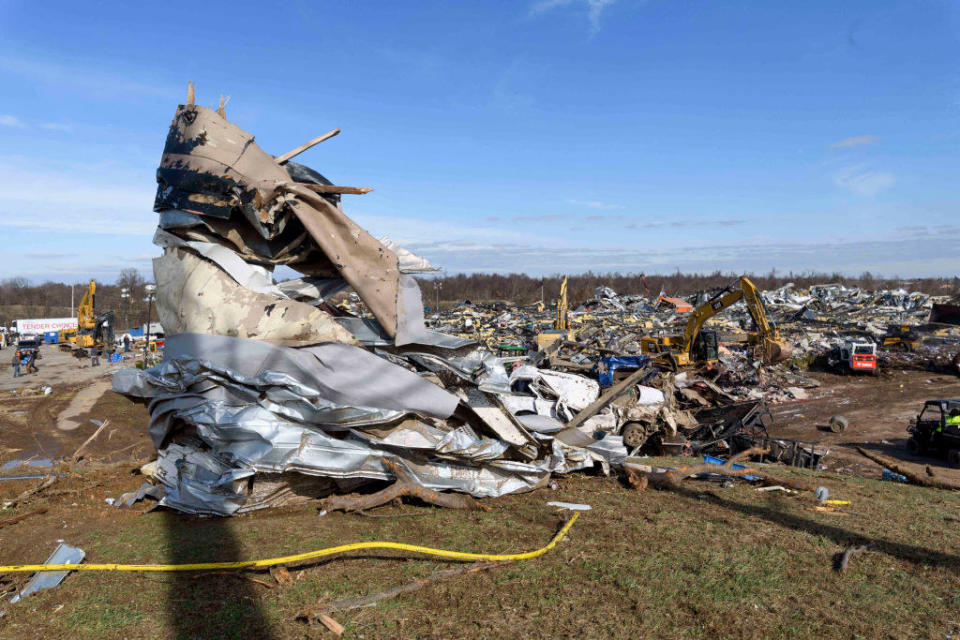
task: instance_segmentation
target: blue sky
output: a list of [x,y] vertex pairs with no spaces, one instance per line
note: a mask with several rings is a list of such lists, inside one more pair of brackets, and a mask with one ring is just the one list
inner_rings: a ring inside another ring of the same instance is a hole
[[170,119],[193,79],[199,104],[215,105],[221,92],[229,96],[228,119],[253,133],[262,148],[277,155],[336,126],[344,133],[300,157],[337,184],[374,187],[370,195],[345,197],[345,211],[377,236],[387,235],[449,271],[524,271],[534,274],[622,271],[865,271],[908,277],[960,274],[960,171],[960,2],[636,0],[566,0],[426,2],[292,1],[276,7],[251,2],[83,3],[0,2],[0,275],[79,282],[94,277],[111,282],[125,266],[150,271],[156,167]]

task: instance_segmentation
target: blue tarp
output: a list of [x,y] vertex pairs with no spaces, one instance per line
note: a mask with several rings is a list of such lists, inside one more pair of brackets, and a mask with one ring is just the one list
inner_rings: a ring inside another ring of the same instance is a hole
[[44,332],[43,337],[44,343],[50,344],[54,344],[58,343],[58,333],[59,332],[55,331]]
[[648,356],[611,356],[600,359],[594,367],[593,372],[597,377],[601,388],[613,386],[613,374],[618,369],[638,369],[646,365],[649,361]]
[[135,337],[136,338],[144,336],[144,330],[143,326],[138,328],[133,328],[129,329],[127,333],[129,333],[131,337]]
[[[704,461],[711,464],[722,465],[726,463],[726,461],[722,459],[707,455],[704,455]],[[740,464],[733,464],[731,468],[740,470],[749,468],[745,466]],[[746,475],[741,477],[751,481],[759,480],[760,478],[750,475]]]

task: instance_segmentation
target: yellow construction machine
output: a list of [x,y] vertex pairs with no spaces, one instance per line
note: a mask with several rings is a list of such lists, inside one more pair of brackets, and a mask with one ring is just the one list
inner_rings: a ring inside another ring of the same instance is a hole
[[114,315],[113,311],[96,314],[96,283],[92,279],[77,308],[78,330],[70,329],[62,331],[63,337],[58,336],[62,345],[68,345],[60,348],[72,349],[78,347],[73,353],[79,357],[83,357],[92,349],[100,350],[113,348],[113,329]]
[[568,317],[567,276],[564,275],[561,285],[559,297],[556,302],[556,316],[553,329],[542,330],[537,336],[536,341],[538,349],[542,351],[550,345],[560,339],[572,339],[572,333],[570,330]]
[[756,286],[745,276],[739,279],[739,288],[728,287],[694,310],[688,319],[684,333],[678,336],[648,336],[641,338],[641,352],[654,357],[671,352],[679,365],[700,364],[716,362],[718,357],[719,342],[715,331],[704,330],[703,326],[707,320],[741,300],[745,302],[756,329],[748,335],[748,342],[756,345],[763,362],[770,364],[788,359],[792,352],[791,347],[781,339],[778,329],[770,324]]

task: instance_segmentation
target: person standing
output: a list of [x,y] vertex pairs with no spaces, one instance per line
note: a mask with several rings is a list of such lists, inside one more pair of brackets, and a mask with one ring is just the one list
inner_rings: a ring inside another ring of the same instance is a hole
[[15,351],[13,358],[12,364],[13,368],[13,377],[20,377],[20,364],[21,366],[20,353]]

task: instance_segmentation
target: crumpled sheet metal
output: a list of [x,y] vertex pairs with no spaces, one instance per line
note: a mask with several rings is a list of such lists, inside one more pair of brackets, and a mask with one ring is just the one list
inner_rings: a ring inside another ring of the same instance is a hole
[[[334,478],[391,479],[392,475],[382,462],[386,457],[406,466],[426,488],[466,492],[480,498],[533,489],[545,482],[552,470],[581,468],[612,458],[607,446],[579,452],[553,445],[553,454],[531,463],[504,459],[509,443],[477,434],[467,425],[445,432],[429,425],[430,420],[450,417],[457,408],[459,398],[412,372],[358,347],[334,343],[296,349],[256,341],[201,334],[168,335],[164,362],[147,370],[125,369],[114,375],[114,391],[130,396],[150,398],[151,436],[159,451],[157,479],[167,489],[162,504],[188,512],[227,515],[244,510],[248,479],[255,473],[282,473],[290,471]],[[363,431],[361,427],[399,424],[404,419],[419,419],[416,436],[397,429],[384,438]],[[408,446],[414,436],[418,446]]]
[[553,398],[574,411],[579,411],[585,408],[599,397],[599,384],[594,380],[579,375],[545,369],[539,369],[530,365],[522,365],[513,370],[509,379],[512,386],[518,382],[523,381],[527,383],[530,390],[535,396],[542,399]]
[[300,228],[310,234],[296,245],[308,240],[316,249],[300,260],[285,263],[309,275],[330,277],[340,275],[359,293],[377,319],[391,337],[398,334],[399,263],[396,255],[350,219],[329,199],[312,191],[255,144],[253,137],[212,110],[196,105],[179,105],[170,128],[157,174],[158,186],[154,209],[159,212],[173,209],[228,221],[237,211],[263,239],[272,240],[282,235],[301,239]]
[[213,262],[225,272],[239,285],[254,292],[282,298],[290,297],[273,280],[272,271],[263,266],[250,263],[244,260],[233,251],[217,243],[187,240],[181,238],[158,227],[154,235],[153,244],[165,248],[187,248],[204,258]]
[[308,304],[278,297],[243,286],[216,265],[196,255],[185,247],[166,248],[163,255],[153,261],[155,278],[158,286],[157,309],[161,324],[169,333],[203,333],[274,341],[291,345],[333,341],[348,344],[358,344],[356,338],[327,313]]
[[[18,593],[11,599],[10,603],[16,603],[28,596],[40,591],[56,587],[64,580],[69,571],[48,571],[35,573]],[[84,560],[85,553],[82,549],[75,547],[61,541],[44,564],[78,564]]]
[[[152,404],[179,398],[196,399],[222,392],[218,388],[237,393],[237,398],[210,398],[209,402],[222,402],[225,407],[243,410],[251,403],[293,419],[330,428],[346,428],[394,421],[408,414],[440,418],[451,417],[459,402],[457,397],[414,373],[358,347],[335,343],[295,349],[258,341],[203,334],[174,334],[166,337],[164,361],[149,370],[124,369],[114,374],[114,390],[127,395],[153,399]],[[169,421],[151,407],[151,435],[158,448],[169,433]],[[253,398],[243,403],[244,395]]]

